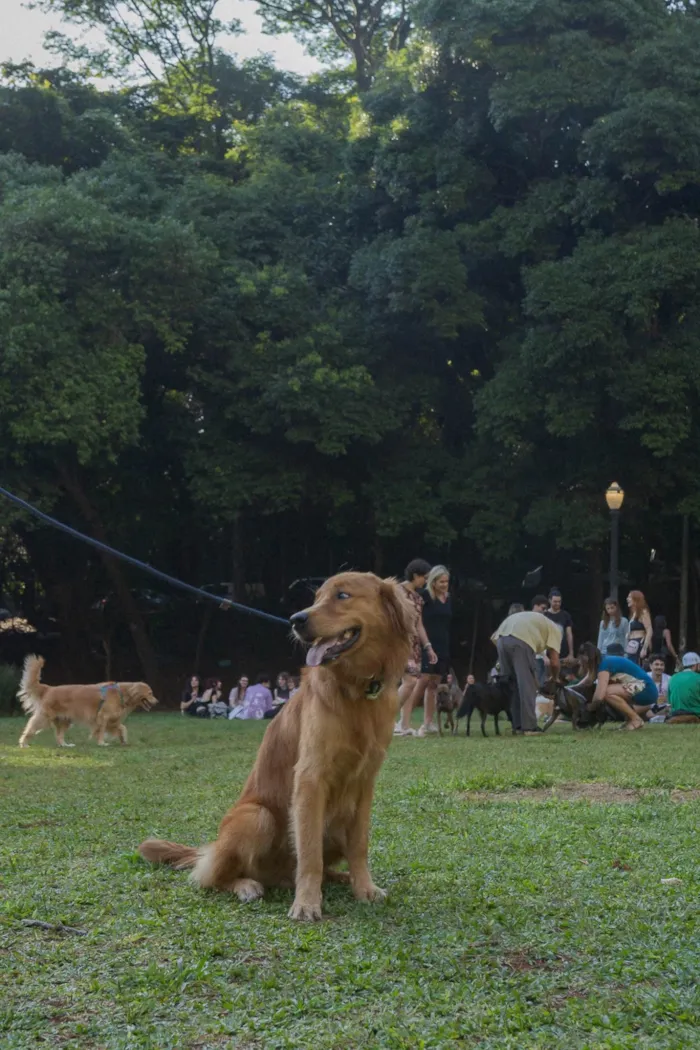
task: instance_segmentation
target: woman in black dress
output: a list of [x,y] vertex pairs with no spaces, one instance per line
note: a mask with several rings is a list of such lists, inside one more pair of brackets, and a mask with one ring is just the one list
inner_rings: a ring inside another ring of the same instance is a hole
[[433,568],[428,576],[426,588],[421,594],[424,602],[422,613],[423,626],[433,650],[437,657],[437,663],[429,662],[428,654],[424,651],[419,684],[425,690],[424,709],[424,722],[418,732],[419,737],[439,732],[435,719],[437,686],[450,669],[450,632],[452,612],[452,602],[449,592],[450,578],[449,571],[445,566],[439,565]]

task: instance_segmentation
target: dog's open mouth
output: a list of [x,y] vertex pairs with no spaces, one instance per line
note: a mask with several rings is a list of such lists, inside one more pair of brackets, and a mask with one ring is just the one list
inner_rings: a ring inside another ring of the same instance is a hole
[[357,627],[345,630],[340,634],[329,639],[317,639],[309,649],[306,658],[306,664],[313,667],[331,662],[355,645],[361,635],[361,628]]

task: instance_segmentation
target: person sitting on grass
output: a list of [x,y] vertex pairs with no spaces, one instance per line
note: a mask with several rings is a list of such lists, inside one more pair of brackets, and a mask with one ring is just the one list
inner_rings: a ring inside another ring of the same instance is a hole
[[670,715],[667,719],[670,724],[696,723],[700,722],[700,655],[695,652],[687,652],[682,659],[683,670],[671,677],[669,684],[669,698],[671,710]]
[[668,695],[668,689],[671,677],[669,674],[665,673],[665,657],[661,654],[652,654],[650,661],[649,672],[656,686],[659,693],[659,705],[663,705],[667,703]]
[[207,717],[208,713],[207,706],[202,704],[202,700],[200,694],[200,678],[196,675],[192,675],[189,680],[183,691],[180,707],[182,714],[197,717]]
[[284,671],[278,675],[274,692],[274,700],[276,707],[284,704],[289,698],[291,694],[291,689],[289,680],[290,676],[288,672]]
[[229,708],[227,703],[223,696],[222,684],[221,680],[212,678],[208,682],[202,698],[209,706],[209,716],[213,718],[220,717],[228,718]]
[[239,717],[237,713],[242,707],[245,694],[250,684],[248,676],[242,675],[236,684],[230,691],[228,700],[229,708],[229,719]]
[[578,685],[585,686],[595,682],[596,688],[590,707],[594,709],[605,702],[626,720],[625,730],[636,730],[644,725],[644,716],[658,701],[658,691],[650,676],[641,667],[625,657],[614,655],[603,656],[594,644],[586,641],[579,649],[579,659],[585,676]]
[[273,709],[273,697],[271,689],[272,681],[271,675],[265,673],[258,676],[256,684],[247,688],[242,704],[233,712],[232,717],[244,720],[264,718],[267,711]]

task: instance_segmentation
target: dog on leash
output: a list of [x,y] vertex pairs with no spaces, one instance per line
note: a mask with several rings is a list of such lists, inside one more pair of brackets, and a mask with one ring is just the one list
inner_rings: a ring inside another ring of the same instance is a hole
[[499,714],[504,712],[512,723],[512,696],[510,679],[505,676],[499,676],[488,683],[475,683],[466,687],[463,696],[462,702],[457,713],[457,722],[461,718],[466,716],[466,735],[470,737],[470,724],[472,713],[476,710],[480,711],[481,721],[481,730],[483,737],[487,736],[485,726],[487,717],[491,714],[494,718],[495,730],[496,735],[500,735],[499,724]]
[[452,734],[456,734],[457,724],[454,715],[458,707],[460,702],[458,698],[459,694],[455,696],[453,691],[449,685],[443,683],[437,687],[436,706],[436,714],[439,733],[441,737],[443,733],[442,715],[446,715],[446,724]]
[[27,747],[31,738],[43,729],[53,725],[57,745],[61,747],[73,747],[64,740],[65,731],[75,722],[83,722],[91,727],[93,737],[99,745],[106,745],[105,735],[118,736],[122,744],[127,744],[127,732],[123,722],[127,715],[139,706],[149,711],[158,702],[149,686],[143,682],[109,682],[91,685],[75,685],[49,686],[41,682],[41,670],[44,665],[44,658],[30,654],[25,660],[18,696],[24,711],[31,716],[19,740],[20,747]]
[[[216,841],[202,849],[149,838],[138,847],[145,859],[192,871],[192,879],[200,887],[232,892],[243,902],[259,899],[267,886],[295,886],[295,898],[288,916],[298,920],[319,920],[322,913],[322,882],[348,882],[359,901],[380,901],[386,894],[375,885],[368,868],[369,824],[375,781],[392,737],[398,702],[397,686],[409,657],[415,612],[397,583],[371,574],[347,572],[328,579],[318,590],[313,606],[291,617],[294,636],[309,647],[301,686],[269,725],[241,795],[222,820]],[[347,860],[348,873],[335,871],[335,864]]]
[[553,701],[553,710],[542,727],[545,732],[561,714],[571,719],[572,730],[596,727],[600,728],[607,720],[617,720],[616,712],[605,703],[598,704],[594,707],[591,706],[596,684],[584,686],[572,686],[556,678],[544,683],[540,693]]

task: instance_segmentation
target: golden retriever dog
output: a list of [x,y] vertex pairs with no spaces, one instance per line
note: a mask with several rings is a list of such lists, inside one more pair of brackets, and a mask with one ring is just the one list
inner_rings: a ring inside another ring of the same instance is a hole
[[[295,886],[295,898],[288,916],[300,920],[321,919],[323,880],[348,883],[358,901],[380,901],[386,894],[374,884],[368,868],[368,836],[375,781],[390,742],[398,706],[397,690],[409,653],[414,614],[398,583],[367,573],[348,572],[328,579],[317,593],[314,605],[290,618],[295,636],[309,646],[301,686],[269,726],[239,799],[222,820],[216,841],[200,849],[153,838],[141,843],[139,851],[149,861],[169,864],[178,869],[193,869],[191,878],[198,886],[232,892],[243,902],[259,899],[267,886]],[[340,861],[347,861],[348,873],[332,870]]]
[[127,742],[127,732],[122,720],[138,706],[148,710],[158,702],[147,683],[111,682],[88,685],[49,686],[41,682],[41,670],[44,665],[44,658],[34,655],[26,656],[18,697],[25,712],[31,715],[19,741],[20,747],[27,747],[31,738],[50,724],[54,727],[57,745],[63,747],[75,746],[64,741],[64,734],[73,722],[83,722],[92,727],[92,735],[99,745],[106,745],[105,734],[118,736],[124,746]]

